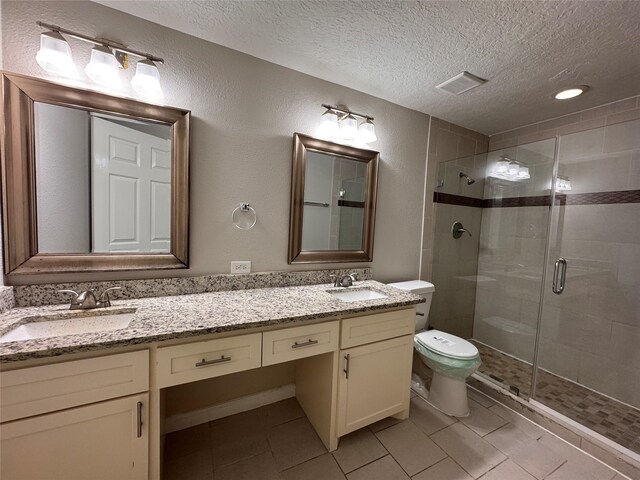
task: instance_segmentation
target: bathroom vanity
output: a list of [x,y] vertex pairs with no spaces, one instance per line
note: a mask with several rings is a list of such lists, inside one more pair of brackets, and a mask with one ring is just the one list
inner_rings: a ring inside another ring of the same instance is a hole
[[[294,394],[328,450],[336,449],[341,436],[389,416],[408,416],[415,306],[422,298],[370,280],[349,288],[355,300],[341,300],[333,293],[346,291],[325,285],[235,291],[121,301],[101,311],[70,311],[61,306],[14,309],[0,317],[0,334],[33,322],[83,319],[99,322],[101,316],[130,315],[128,327],[114,330],[0,343],[0,398],[1,478],[112,478],[160,479],[162,440],[165,429],[165,393],[223,377],[233,394],[235,379],[252,372],[268,372],[282,364],[294,371]],[[235,411],[254,408],[239,391]],[[38,456],[37,461],[26,461],[25,451]],[[382,297],[366,300],[358,299],[372,296]]]

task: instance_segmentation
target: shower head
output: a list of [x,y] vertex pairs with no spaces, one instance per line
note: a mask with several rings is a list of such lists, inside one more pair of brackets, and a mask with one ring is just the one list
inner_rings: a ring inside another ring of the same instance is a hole
[[466,178],[467,184],[468,185],[472,185],[476,180],[470,177],[466,174],[463,172],[459,172],[459,178]]

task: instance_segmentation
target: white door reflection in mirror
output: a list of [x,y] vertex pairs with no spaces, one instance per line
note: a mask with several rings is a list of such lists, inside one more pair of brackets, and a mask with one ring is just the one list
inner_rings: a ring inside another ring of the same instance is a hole
[[171,176],[171,148],[168,127],[140,123],[129,120],[120,120],[112,117],[108,118],[93,114],[91,123],[92,139],[92,252],[170,252]]

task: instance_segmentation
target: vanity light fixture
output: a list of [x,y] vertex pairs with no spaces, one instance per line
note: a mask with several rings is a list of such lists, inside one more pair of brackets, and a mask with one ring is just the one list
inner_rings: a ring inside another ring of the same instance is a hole
[[[356,113],[351,111],[342,105],[336,106],[321,104],[327,110],[321,115],[320,127],[318,132],[320,136],[329,139],[338,139],[356,142],[366,144],[377,141],[377,137],[375,131],[374,118],[370,116]],[[363,120],[358,126],[358,119]]]
[[40,36],[40,48],[36,56],[37,63],[45,70],[50,73],[66,77],[72,77],[77,75],[77,70],[74,63],[70,47],[65,38],[57,31],[43,32]]
[[48,72],[66,76],[73,76],[77,71],[71,55],[71,48],[62,34],[94,45],[91,54],[91,58],[84,70],[88,77],[97,84],[111,88],[121,88],[119,69],[127,69],[129,64],[129,56],[141,58],[137,63],[136,72],[131,82],[134,90],[143,97],[154,98],[162,98],[162,91],[159,78],[158,63],[163,64],[163,59],[150,54],[131,49],[111,40],[92,37],[57,26],[39,21],[36,24],[50,31],[41,34],[41,47],[35,58],[39,65]]
[[585,85],[580,85],[574,87],[557,92],[554,97],[558,100],[564,100],[574,98],[584,93],[589,87]]

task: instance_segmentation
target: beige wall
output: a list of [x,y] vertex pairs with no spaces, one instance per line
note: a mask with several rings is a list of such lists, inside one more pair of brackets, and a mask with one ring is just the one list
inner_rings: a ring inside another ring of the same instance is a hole
[[[251,260],[253,271],[298,270],[333,266],[288,266],[287,257],[292,136],[295,131],[315,135],[322,112],[321,103],[345,104],[354,110],[374,116],[379,140],[370,146],[381,152],[374,258],[372,265],[377,280],[390,281],[417,278],[419,270],[422,208],[429,116],[353,90],[311,77],[90,2],[3,2],[1,23],[3,66],[5,70],[45,78],[49,76],[35,62],[41,29],[34,22],[43,20],[99,37],[108,37],[144,51],[150,51],[166,60],[160,68],[166,103],[192,110],[191,167],[191,268],[171,275],[197,275],[211,273],[228,273],[231,260]],[[240,231],[231,224],[230,215],[235,206],[244,200],[257,210],[258,224],[251,231]],[[27,282],[150,277],[166,276],[161,272],[123,274],[34,276]],[[70,39],[76,63],[81,70],[88,60],[90,45]],[[122,74],[126,86],[133,73],[132,68]]]
[[[480,229],[481,208],[433,203],[433,195],[439,181],[445,182],[437,191],[452,194],[482,199],[484,183],[484,167],[489,137],[432,117],[430,133],[425,192],[425,204],[423,234],[421,278],[434,283],[436,288],[432,301],[429,325],[468,339],[472,335],[475,294],[475,284],[466,277],[475,276],[477,271],[478,245]],[[465,236],[454,241],[450,232],[453,221],[460,221],[473,233],[472,237]],[[462,170],[477,181],[472,185],[468,185],[458,176]]]

